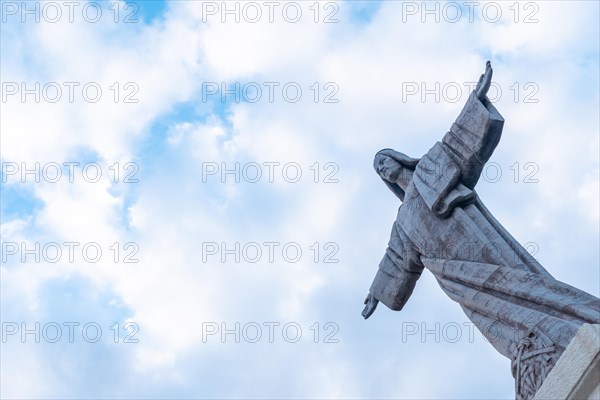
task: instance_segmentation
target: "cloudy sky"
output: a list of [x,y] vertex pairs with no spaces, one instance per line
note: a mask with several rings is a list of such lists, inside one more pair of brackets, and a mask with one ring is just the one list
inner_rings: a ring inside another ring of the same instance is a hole
[[495,70],[489,96],[506,120],[502,139],[476,189],[491,212],[556,278],[596,295],[600,292],[599,245],[599,4],[592,1],[450,2],[353,1],[243,2],[172,1],[18,2],[2,1],[1,45],[1,235],[2,398],[306,398],[507,399],[515,395],[510,365],[474,328],[458,306],[445,296],[430,273],[425,271],[405,309],[398,313],[381,306],[367,322],[361,317],[362,304],[386,247],[399,203],[371,169],[376,151],[390,147],[419,158],[449,129],[489,58]]

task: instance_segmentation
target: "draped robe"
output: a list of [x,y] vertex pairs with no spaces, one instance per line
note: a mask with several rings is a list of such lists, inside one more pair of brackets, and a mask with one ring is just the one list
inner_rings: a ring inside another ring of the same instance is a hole
[[499,352],[510,359],[517,399],[531,399],[568,344],[584,323],[600,324],[600,299],[553,278],[494,218],[478,197],[474,188],[484,167],[500,139],[504,120],[487,98],[482,101],[473,92],[456,121],[440,142],[436,143],[421,159],[413,159],[392,150],[383,150],[375,157],[393,157],[398,163],[398,179],[393,181],[380,173],[386,184],[402,200],[387,249],[370,289],[372,296],[393,310],[400,310],[413,292],[416,282],[425,268],[433,274],[446,294],[460,305],[468,317]]

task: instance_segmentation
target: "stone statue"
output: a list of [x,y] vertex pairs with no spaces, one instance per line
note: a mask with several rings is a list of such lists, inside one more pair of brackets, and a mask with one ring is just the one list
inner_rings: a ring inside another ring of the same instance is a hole
[[366,319],[374,312],[379,302],[394,310],[401,310],[411,294],[424,268],[433,273],[443,291],[453,300],[458,302],[468,317],[499,352],[511,360],[517,399],[531,399],[583,323],[600,324],[600,299],[555,279],[497,222],[473,190],[485,165],[500,140],[504,120],[486,96],[491,83],[492,69],[488,60],[485,71],[456,121],[440,142],[436,143],[420,160],[390,149],[381,150],[374,158],[374,168],[387,186],[402,202],[392,229],[389,244],[370,289],[362,314]]

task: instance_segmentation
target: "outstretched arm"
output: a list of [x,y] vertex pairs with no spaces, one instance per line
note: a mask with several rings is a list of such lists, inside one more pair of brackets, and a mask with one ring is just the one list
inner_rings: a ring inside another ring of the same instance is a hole
[[423,269],[422,265],[418,265],[413,261],[418,260],[418,254],[411,249],[408,243],[403,244],[397,241],[396,231],[394,230],[392,234],[391,242],[395,242],[394,247],[403,252],[406,258],[395,252],[392,248],[388,247],[379,267],[364,303],[365,307],[362,312],[362,316],[366,319],[373,313],[380,302],[393,310],[398,311],[402,309],[408,300]]
[[486,64],[485,73],[481,75],[478,83],[456,120],[442,140],[443,148],[454,158],[455,162],[461,173],[460,182],[470,190],[474,188],[480,176],[484,166],[491,156],[501,137],[504,120],[487,96],[491,83],[493,71],[489,60]]

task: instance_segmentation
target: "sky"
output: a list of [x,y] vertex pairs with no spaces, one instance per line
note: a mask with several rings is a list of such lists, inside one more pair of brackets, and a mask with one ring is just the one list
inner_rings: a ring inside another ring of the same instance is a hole
[[394,312],[381,305],[366,322],[361,315],[363,302],[384,252],[400,203],[372,170],[373,155],[382,148],[392,148],[418,158],[443,136],[459,113],[489,59],[495,71],[489,97],[506,120],[503,135],[478,184],[479,197],[499,221],[557,279],[595,295],[600,295],[599,225],[600,51],[598,1],[445,2],[359,1],[239,2],[186,1],[1,2],[1,98],[0,108],[1,216],[1,398],[181,398],[514,399],[510,361],[496,352],[426,270],[402,312]]

